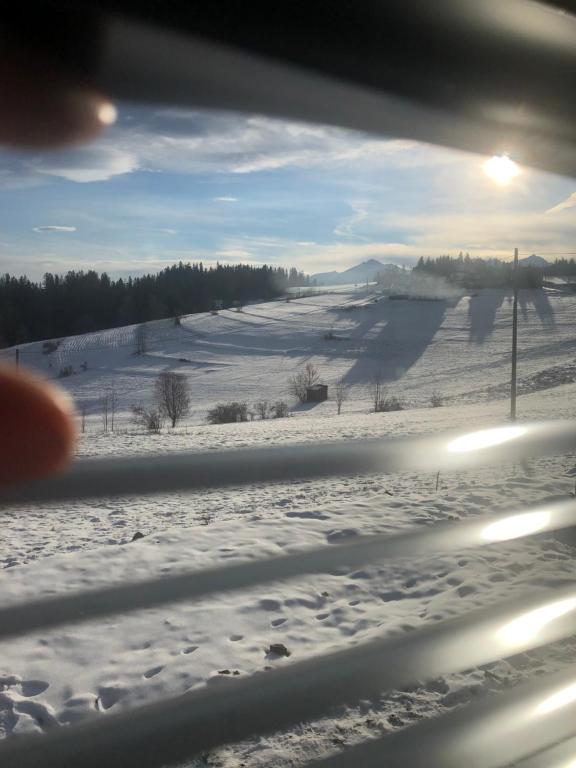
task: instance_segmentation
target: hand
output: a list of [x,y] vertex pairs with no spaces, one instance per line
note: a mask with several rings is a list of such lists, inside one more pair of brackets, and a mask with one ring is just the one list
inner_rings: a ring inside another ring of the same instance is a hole
[[[0,143],[17,148],[49,148],[83,142],[95,137],[115,119],[115,109],[111,103],[90,88],[68,82],[46,69],[3,53],[0,62]],[[59,389],[15,368],[0,367],[0,486],[30,480],[63,467],[73,455],[75,437],[74,411],[69,397]]]

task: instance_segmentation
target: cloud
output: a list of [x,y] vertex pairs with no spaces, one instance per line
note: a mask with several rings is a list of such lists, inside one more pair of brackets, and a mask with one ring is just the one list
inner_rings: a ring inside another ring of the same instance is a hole
[[366,238],[359,235],[354,232],[355,227],[368,218],[368,210],[361,204],[352,202],[348,204],[352,207],[353,214],[347,217],[337,224],[334,230],[334,234],[340,237],[355,238],[353,239],[365,240]]
[[[87,147],[40,153],[31,157],[25,153],[0,152],[0,186],[19,186],[46,183],[53,177],[77,183],[103,182],[136,171],[200,174],[212,173],[251,174],[287,168],[335,167],[350,163],[405,164],[437,162],[431,150],[409,141],[378,139],[354,132],[331,127],[294,123],[257,116],[232,115],[205,111],[183,111],[130,106],[121,109],[118,122],[107,130],[103,138]],[[214,198],[218,202],[236,202],[237,198],[227,195]]]
[[219,197],[215,197],[214,200],[216,202],[237,202],[238,198],[229,196],[221,196]]
[[547,214],[556,213],[562,210],[568,209],[576,206],[576,192],[571,194],[564,200],[555,206],[551,208],[546,211]]
[[88,148],[48,154],[30,163],[28,168],[41,175],[58,177],[78,183],[85,183],[109,180],[116,176],[126,174],[138,169],[140,163],[134,153],[127,148],[117,147],[106,144],[99,144]]
[[38,232],[66,232],[64,233],[72,232],[76,232],[77,230],[76,226],[53,225],[46,225],[42,226],[33,227],[33,231]]

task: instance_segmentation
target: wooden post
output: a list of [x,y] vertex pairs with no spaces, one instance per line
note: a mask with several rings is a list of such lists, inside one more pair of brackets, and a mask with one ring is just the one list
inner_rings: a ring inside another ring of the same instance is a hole
[[510,415],[511,421],[516,421],[517,381],[517,351],[518,319],[518,249],[515,247],[514,256],[513,281],[513,315],[512,338],[511,384],[510,407]]

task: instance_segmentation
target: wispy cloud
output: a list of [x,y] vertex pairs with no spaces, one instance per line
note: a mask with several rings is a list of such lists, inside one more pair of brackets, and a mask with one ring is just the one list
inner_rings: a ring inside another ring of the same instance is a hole
[[368,218],[368,211],[363,203],[350,202],[349,204],[352,209],[353,213],[338,223],[334,230],[334,234],[339,237],[352,238],[362,240],[368,239],[356,233],[355,229],[360,223]]
[[[78,183],[103,182],[136,171],[188,174],[227,173],[243,175],[288,168],[327,168],[349,163],[375,162],[392,163],[402,157],[401,163],[414,161],[414,142],[371,138],[361,134],[330,127],[293,123],[256,116],[232,116],[206,112],[184,112],[131,107],[120,113],[120,119],[99,141],[87,147],[38,154],[33,157],[0,153],[0,187],[47,182],[47,177],[55,177]],[[236,196],[224,195],[213,199],[218,202],[237,202]]]
[[563,210],[571,208],[576,207],[576,192],[571,194],[564,200],[546,211],[547,214],[555,213]]
[[214,198],[215,203],[216,202],[224,202],[222,203],[237,202],[238,198],[230,196],[220,196]]
[[42,226],[33,227],[33,231],[42,233],[45,232],[58,232],[63,233],[76,232],[77,230],[76,226],[54,225],[46,225]]

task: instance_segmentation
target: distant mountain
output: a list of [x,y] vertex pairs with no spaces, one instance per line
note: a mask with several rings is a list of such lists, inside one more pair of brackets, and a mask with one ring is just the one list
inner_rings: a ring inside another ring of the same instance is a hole
[[518,260],[519,266],[525,266],[541,268],[545,268],[549,266],[549,263],[546,259],[535,254],[529,256]]
[[403,272],[403,268],[391,263],[383,263],[374,259],[370,259],[341,272],[333,271],[311,275],[311,279],[315,281],[318,285],[332,285],[362,283],[375,280],[378,273],[385,272]]

